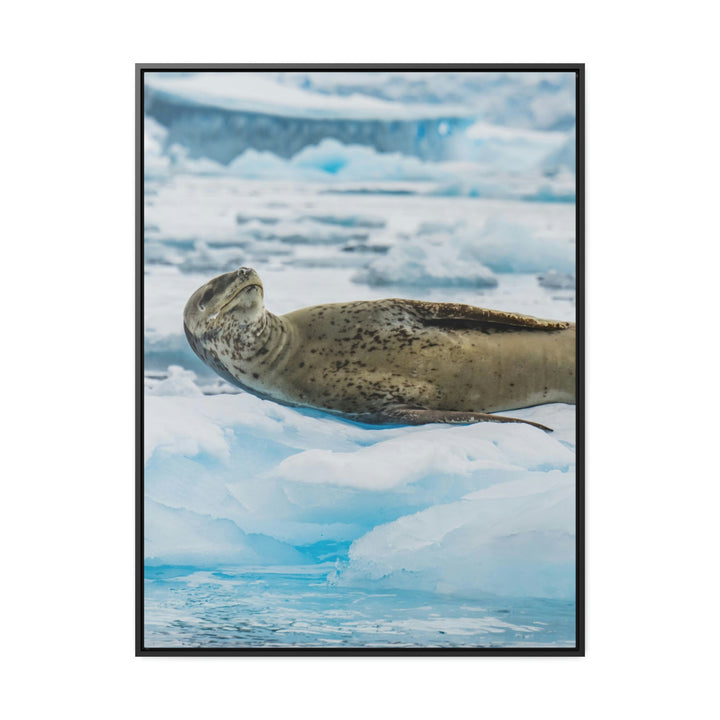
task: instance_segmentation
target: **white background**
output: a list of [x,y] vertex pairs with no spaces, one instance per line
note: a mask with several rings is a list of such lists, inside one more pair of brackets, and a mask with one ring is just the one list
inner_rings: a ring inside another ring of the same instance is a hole
[[[718,150],[716,22],[710,15],[712,4],[691,0],[672,6],[647,2],[392,3],[387,1],[328,3],[157,2],[16,2],[3,10],[2,157],[2,391],[3,686],[8,717],[344,717],[706,717],[716,710],[717,651],[718,373]],[[134,62],[372,62],[585,62],[587,66],[587,658],[503,658],[134,658],[134,309]]]

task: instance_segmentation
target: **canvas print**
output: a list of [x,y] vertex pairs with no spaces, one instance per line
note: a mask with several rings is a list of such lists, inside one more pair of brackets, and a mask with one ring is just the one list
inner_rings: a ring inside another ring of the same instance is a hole
[[139,72],[142,363],[138,652],[283,651],[580,651],[577,428],[581,220],[577,173],[579,68],[297,69],[143,67]]

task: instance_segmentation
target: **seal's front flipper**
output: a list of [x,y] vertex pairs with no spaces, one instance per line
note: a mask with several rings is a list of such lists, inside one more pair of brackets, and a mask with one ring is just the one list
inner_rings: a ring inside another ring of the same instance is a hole
[[433,423],[466,424],[485,422],[510,423],[519,423],[528,424],[547,432],[552,432],[552,429],[538,423],[522,419],[484,413],[436,410],[403,406],[393,406],[380,413],[376,422],[387,424],[396,423],[412,425],[419,425]]

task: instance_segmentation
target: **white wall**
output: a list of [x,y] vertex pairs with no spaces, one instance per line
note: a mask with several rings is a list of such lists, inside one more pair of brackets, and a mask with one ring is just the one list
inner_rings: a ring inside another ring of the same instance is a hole
[[[664,14],[658,4],[637,2],[371,3],[128,2],[107,4],[68,2],[13,5],[5,11],[3,52],[2,243],[4,420],[3,492],[5,702],[15,707],[11,717],[214,717],[222,713],[250,717],[444,717],[705,716],[712,705],[710,668],[718,641],[716,603],[718,468],[716,357],[711,341],[717,327],[717,118],[713,106],[717,83],[710,4],[690,0]],[[295,658],[137,659],[133,657],[134,303],[134,62],[587,62],[587,484],[587,655],[585,659],[390,658]]]

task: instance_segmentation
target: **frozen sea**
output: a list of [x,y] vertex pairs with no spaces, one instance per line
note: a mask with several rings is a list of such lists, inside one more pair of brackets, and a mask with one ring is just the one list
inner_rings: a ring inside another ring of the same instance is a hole
[[572,138],[571,131],[490,130],[470,124],[467,132],[472,140],[501,137],[491,157],[500,162],[531,148],[534,165],[505,172],[478,159],[471,167],[325,141],[294,154],[247,150],[227,164],[169,142],[168,128],[147,116],[145,138],[144,269],[145,453],[145,647],[572,647],[575,643],[575,407],[556,404],[510,412],[554,428],[552,435],[526,425],[371,427],[262,400],[227,385],[194,356],[183,335],[182,311],[189,294],[213,276],[242,265],[254,267],[264,282],[266,307],[276,315],[318,303],[397,297],[460,302],[563,320],[575,320],[575,228],[574,181],[568,173],[542,171]]

